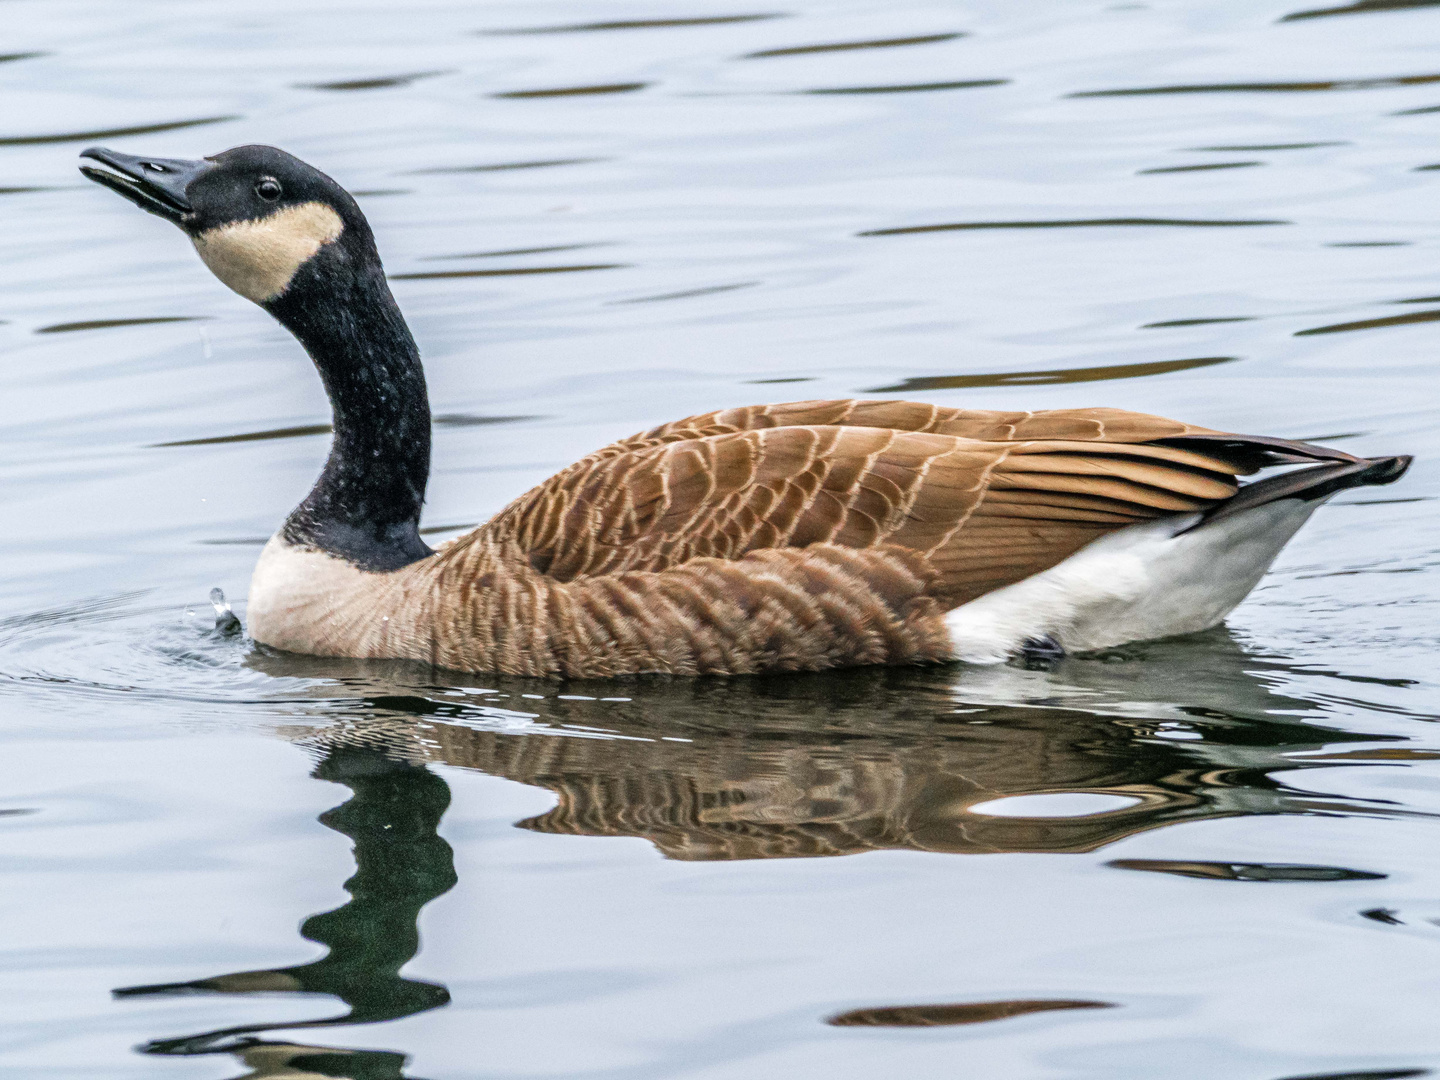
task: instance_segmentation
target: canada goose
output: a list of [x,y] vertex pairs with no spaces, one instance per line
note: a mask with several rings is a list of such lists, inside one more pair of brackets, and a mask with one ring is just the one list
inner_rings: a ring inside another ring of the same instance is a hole
[[[899,401],[815,401],[732,409],[665,424],[595,452],[516,500],[487,524],[433,552],[417,532],[430,459],[430,412],[418,350],[388,286],[371,230],[352,197],[329,177],[276,147],[244,146],[198,161],[140,157],[94,147],[83,152],[85,175],[182,228],[220,281],[265,309],[298,338],[317,366],[335,413],[333,445],[318,482],[265,547],[251,581],[247,618],[254,640],[283,650],[326,656],[410,659],[460,671],[588,678],[647,672],[734,673],[953,660],[994,663],[1022,653],[1060,654],[1197,631],[1215,625],[1247,595],[1285,543],[1324,498],[1347,487],[1393,482],[1408,468],[1409,457],[1367,459],[1301,442],[1241,436],[1113,408],[997,413]],[[1268,465],[1311,464],[1240,488],[1235,478]]]

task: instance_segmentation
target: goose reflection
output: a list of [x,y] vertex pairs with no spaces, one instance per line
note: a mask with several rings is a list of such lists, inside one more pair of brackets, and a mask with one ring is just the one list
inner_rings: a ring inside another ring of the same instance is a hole
[[[629,700],[600,700],[618,687],[571,685],[541,697],[535,684],[500,679],[484,694],[399,678],[392,667],[347,666],[343,680],[367,696],[344,702],[346,715],[320,730],[295,728],[289,734],[329,747],[384,746],[397,756],[480,771],[552,791],[557,805],[516,825],[543,834],[643,837],[672,860],[719,860],[837,856],[890,848],[953,853],[1093,851],[1137,833],[1191,821],[1256,814],[1358,813],[1375,809],[1359,801],[1307,793],[1288,780],[1298,771],[1336,761],[1303,761],[1330,745],[1383,738],[1328,729],[1302,719],[1316,707],[1268,688],[1263,663],[1224,637],[1201,648],[1208,658],[1191,686],[1152,674],[1149,702],[1109,692],[1125,684],[1144,687],[1146,663],[1094,664],[1092,674],[1004,684],[1005,691],[1029,696],[1026,705],[988,701],[1002,688],[992,676],[969,702],[957,698],[954,670],[886,670],[721,680],[636,680],[624,690]],[[1078,794],[1110,798],[1055,800],[1072,808],[1006,811],[1006,797]],[[270,658],[292,675],[305,673],[291,658]],[[1075,802],[1103,805],[1101,812],[1074,813]]]
[[259,1038],[266,1031],[355,1025],[395,1019],[446,1005],[450,995],[444,986],[403,977],[399,969],[419,952],[418,915],[426,903],[450,890],[456,882],[451,848],[436,832],[451,795],[445,782],[422,766],[358,744],[337,744],[329,749],[312,775],[351,788],[354,797],[320,816],[321,823],[353,840],[356,872],[344,885],[352,899],[338,909],[309,917],[300,927],[302,937],[327,947],[327,954],[314,962],[275,969],[236,972],[185,982],[122,988],[114,992],[117,997],[203,993],[234,994],[327,994],[349,1007],[341,1015],[308,1021],[250,1024],[155,1040],[140,1047],[143,1053],[184,1056],[230,1053],[250,1069],[243,1078],[347,1077],[356,1080],[403,1078],[404,1055],[391,1052],[308,1045]]

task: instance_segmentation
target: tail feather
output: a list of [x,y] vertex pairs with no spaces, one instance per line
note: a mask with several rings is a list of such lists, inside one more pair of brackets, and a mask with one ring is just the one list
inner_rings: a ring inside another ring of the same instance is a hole
[[1193,528],[1229,518],[1250,509],[1280,500],[1292,498],[1308,501],[1323,499],[1339,491],[1353,487],[1385,485],[1398,480],[1407,470],[1413,458],[1408,455],[1372,459],[1352,458],[1309,468],[1294,470],[1242,486],[1236,495],[1209,510]]
[[1199,434],[1156,440],[1158,442],[1211,455],[1227,462],[1246,475],[1262,468],[1290,464],[1309,464],[1322,462],[1353,463],[1365,460],[1343,451],[1306,442],[1269,437],[1216,434]]

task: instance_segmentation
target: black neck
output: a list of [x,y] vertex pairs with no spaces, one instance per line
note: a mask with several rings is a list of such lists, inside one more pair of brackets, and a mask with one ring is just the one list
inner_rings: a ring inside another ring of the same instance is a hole
[[334,244],[302,267],[284,294],[264,305],[305,347],[322,377],[332,407],[334,436],[330,455],[314,488],[286,520],[282,533],[287,542],[336,554],[364,570],[390,571],[432,554],[417,532],[428,479],[431,437],[428,397],[418,350],[387,284],[378,258]]

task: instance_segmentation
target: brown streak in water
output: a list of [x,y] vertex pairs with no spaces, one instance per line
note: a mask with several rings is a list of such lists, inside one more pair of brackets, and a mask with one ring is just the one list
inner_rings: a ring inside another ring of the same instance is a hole
[[852,1010],[827,1018],[826,1024],[842,1027],[925,1027],[962,1025],[988,1022],[1048,1011],[1114,1008],[1114,1003],[1083,1000],[1049,999],[883,1007]]
[[840,43],[774,48],[744,54],[740,59],[768,58],[797,55],[907,46],[943,42],[967,36],[964,32],[950,32],[930,35]]
[[[150,444],[147,448],[163,448],[208,445],[215,445],[289,438],[328,434],[333,430],[331,424],[311,424],[259,431]],[[535,416],[481,416],[470,414],[440,414],[432,417],[432,424],[444,427],[466,427],[499,424],[535,419]]]
[[1171,320],[1141,325],[1140,329],[1165,328],[1173,328],[1225,323],[1233,323],[1245,321],[1254,321],[1255,317],[1215,317],[1211,318],[1202,318]]
[[[11,186],[7,187],[0,187],[0,195],[18,194],[59,190],[64,190],[68,189],[56,186]],[[69,190],[75,190],[75,188],[69,188]]]
[[1391,88],[1440,82],[1440,74],[1412,76],[1297,82],[1205,84],[1186,84],[1167,86],[1074,92],[1066,96],[1072,98],[1182,94],[1248,92],[1266,93],[1271,92],[1307,92]]
[[452,174],[507,171],[599,162],[609,160],[605,158],[571,158],[485,165],[442,167],[414,170],[407,175]]
[[1387,874],[1329,866],[1268,863],[1236,863],[1194,860],[1116,859],[1104,864],[1113,868],[1163,873],[1197,879],[1263,882],[1321,882],[1386,879]]
[[1296,754],[1296,760],[1313,761],[1403,761],[1440,760],[1440,751],[1416,749],[1405,747],[1383,747],[1363,750],[1328,752],[1320,754]]
[[1296,332],[1293,336],[1308,336],[1428,322],[1440,321],[1440,308],[1408,314],[1322,326]]
[[641,29],[677,28],[742,23],[786,17],[786,13],[766,13],[760,14],[661,19],[622,20],[544,27],[489,30],[476,31],[480,36],[525,35]]
[[1180,166],[1161,167],[1139,170],[1136,175],[1197,172],[1245,168],[1261,166],[1264,162],[1256,161],[1246,161],[1244,162],[1212,163]]
[[1440,303],[1440,296],[1428,296],[1419,298],[1403,299],[1392,303],[1405,304],[1434,303]]
[[241,118],[239,114],[109,129],[49,135],[15,136],[0,138],[0,146],[52,144],[164,132],[236,120]]
[[1389,115],[1402,116],[1432,114],[1440,111],[1440,106],[1429,106],[1397,111]]
[[489,97],[503,99],[532,99],[629,93],[643,89],[652,84],[645,82],[637,82],[573,87],[502,92],[494,93]]
[[40,334],[59,333],[144,325],[198,321],[203,321],[209,318],[205,316],[191,316],[187,317],[162,317],[130,318],[83,321],[55,324],[39,328],[34,332]]
[[1205,357],[1178,360],[1027,372],[1013,372],[909,378],[898,384],[872,388],[865,393],[882,393],[945,389],[1056,384],[1115,380],[1150,376],[1217,365],[1237,361],[1239,357]]
[[414,189],[358,189],[350,192],[353,197],[373,197],[403,195],[412,193]]
[[1318,142],[1275,144],[1235,145],[1186,148],[1193,152],[1252,152],[1293,150],[1334,146],[1351,145],[1347,142],[1341,141],[1330,141],[1326,142]]
[[389,276],[391,280],[430,280],[458,278],[517,276],[591,271],[624,268],[630,264],[590,264],[567,266],[441,271],[394,274]]
[[1296,21],[1322,17],[1416,9],[1425,7],[1440,6],[1440,0],[1356,0],[1358,1],[1344,6],[1301,11],[1285,15],[1278,22]]
[[39,51],[33,51],[29,52],[21,52],[6,54],[0,54],[0,63],[4,63],[20,61],[33,58],[37,58],[49,55],[47,52]]
[[818,95],[882,94],[913,92],[925,92],[989,87],[1007,84],[1011,80],[1005,79],[985,79],[980,80],[858,87],[808,89],[794,92],[799,94]]
[[1354,241],[1352,242],[1337,242],[1327,243],[1325,247],[1336,248],[1373,248],[1411,246],[1412,242],[1408,241]]
[[1289,221],[1273,219],[1237,220],[1175,219],[1127,217],[1119,218],[1083,219],[1036,221],[1002,221],[951,223],[900,227],[863,231],[855,234],[862,237],[900,235],[949,231],[1105,227],[1235,227],[1289,225]]
[[293,84],[295,88],[334,91],[355,91],[408,86],[414,82],[424,79],[450,73],[449,71],[436,70],[400,75],[325,82]]

